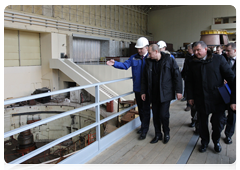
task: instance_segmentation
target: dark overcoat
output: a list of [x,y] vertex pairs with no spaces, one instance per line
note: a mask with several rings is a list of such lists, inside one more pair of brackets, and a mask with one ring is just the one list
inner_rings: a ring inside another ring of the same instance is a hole
[[224,82],[224,78],[232,88],[234,81],[235,75],[225,59],[222,55],[212,54],[212,53],[208,51],[206,60],[201,60],[194,56],[194,58],[190,64],[189,65],[188,79],[186,80],[187,98],[188,100],[193,99],[195,103],[202,106],[208,104],[208,105],[223,104],[224,106],[224,102],[218,90],[218,87],[222,86]]
[[[160,101],[161,103],[175,99],[175,93],[182,93],[182,81],[181,74],[179,70],[179,68],[176,62],[169,54],[161,52],[161,59],[162,61],[160,67],[161,71],[160,72],[160,78],[159,76],[160,84],[159,88],[160,90]],[[154,93],[152,90],[152,78],[153,62],[156,62],[150,58],[145,59],[146,63],[144,70],[141,83],[141,94],[149,94],[149,98],[152,99],[152,94]]]

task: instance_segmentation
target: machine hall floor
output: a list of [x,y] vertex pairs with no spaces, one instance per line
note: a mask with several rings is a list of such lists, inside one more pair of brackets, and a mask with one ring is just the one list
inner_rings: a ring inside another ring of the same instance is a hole
[[[154,138],[154,129],[152,120],[151,118],[150,128],[148,133],[146,139],[142,140],[138,140],[139,134],[136,133],[138,129],[133,131],[123,138],[111,146],[89,161],[88,160],[87,164],[231,164],[235,163],[236,159],[236,132],[232,138],[233,143],[229,145],[226,145],[223,140],[225,136],[223,132],[220,142],[222,147],[222,151],[220,153],[216,153],[213,148],[214,146],[212,140],[210,142],[207,151],[203,153],[198,152],[198,148],[200,145],[200,140],[198,136],[194,134],[194,128],[189,127],[191,117],[190,116],[190,111],[187,112],[183,110],[186,106],[186,102],[179,101],[175,101],[170,107],[170,140],[166,145],[161,141],[155,144],[148,143]],[[209,129],[211,129],[211,125],[209,122]]]

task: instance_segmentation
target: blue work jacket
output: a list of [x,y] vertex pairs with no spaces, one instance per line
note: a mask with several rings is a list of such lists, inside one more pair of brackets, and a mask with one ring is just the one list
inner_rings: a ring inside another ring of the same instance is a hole
[[141,57],[138,53],[133,55],[129,58],[129,59],[122,63],[123,62],[117,62],[116,60],[113,66],[114,67],[119,69],[123,69],[127,70],[130,66],[132,68],[133,86],[133,91],[136,92],[141,92],[141,81],[142,73],[144,69],[145,63],[145,59],[147,58],[148,54],[142,59],[142,55]]

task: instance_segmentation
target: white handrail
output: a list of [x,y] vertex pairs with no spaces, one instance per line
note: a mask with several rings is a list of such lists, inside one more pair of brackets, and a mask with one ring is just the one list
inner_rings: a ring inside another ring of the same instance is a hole
[[[64,61],[70,62],[70,63],[75,65],[82,71],[93,79],[98,82],[100,82],[100,81],[89,73],[79,66],[70,60],[66,60]],[[109,94],[113,93],[115,95],[120,95],[118,94],[114,91],[105,85],[101,85],[105,88],[102,89],[107,89],[108,93],[110,90],[111,93]],[[126,99],[122,98],[121,98],[124,102]],[[100,88],[102,88],[101,86]]]
[[[95,127],[98,129],[100,129],[100,125],[105,122],[136,107],[136,103],[135,105],[121,111],[101,120],[100,119],[100,108],[99,110],[100,105],[118,98],[132,94],[134,92],[129,92],[122,95],[111,98],[100,102],[99,99],[99,85],[117,82],[127,80],[132,78],[132,77],[115,80],[105,82],[101,82],[93,84],[82,86],[70,88],[52,92],[33,95],[16,99],[12,99],[5,101],[4,102],[4,106],[5,105],[28,100],[58,94],[71,91],[92,87],[94,86],[96,90],[95,103],[72,110],[41,120],[18,128],[4,133],[4,138],[6,138],[21,132],[35,127],[52,121],[80,111],[85,110],[89,108],[95,107],[96,113],[96,122],[83,128],[64,136],[49,143],[13,161],[9,163],[12,164],[17,164],[21,163],[54,146],[68,139],[88,130]],[[97,140],[99,144],[98,149],[99,151],[101,147],[100,144],[100,131],[101,130],[96,130],[96,136],[98,136]]]

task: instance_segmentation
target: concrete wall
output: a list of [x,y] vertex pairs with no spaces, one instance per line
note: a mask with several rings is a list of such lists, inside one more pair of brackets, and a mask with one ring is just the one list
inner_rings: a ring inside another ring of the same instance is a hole
[[122,5],[9,5],[4,9],[11,10],[20,11],[26,13],[31,13],[35,14],[49,17],[62,20],[69,22],[77,23],[106,29],[110,29],[120,31],[137,34],[146,34],[147,24],[147,14],[143,13],[137,6],[133,5],[126,5],[128,6]]
[[50,69],[49,64],[49,60],[52,58],[60,58],[60,53],[62,53],[66,54],[67,46],[66,40],[66,36],[65,34],[51,33],[42,33],[41,36],[41,47],[42,67],[42,75],[43,87],[47,87],[51,89],[52,91],[60,89],[59,88],[59,84],[58,77],[59,77],[58,72],[59,74],[58,70],[56,70]]
[[152,33],[154,42],[155,41],[163,40],[168,43],[172,43],[175,51],[179,49],[183,46],[183,43],[189,43],[200,40],[201,31],[211,29],[211,26],[214,22],[214,18],[221,17],[236,16],[236,11],[235,7],[228,5],[188,5],[190,6],[185,6],[173,8],[163,10],[151,11],[148,17],[148,32]]
[[4,99],[11,98],[15,98],[19,97],[28,96],[32,94],[35,89],[43,87],[42,86],[42,81],[41,66],[27,66],[25,67],[4,67]]
[[[73,81],[67,77],[60,71],[56,69],[49,69],[49,59],[54,58],[60,58],[60,53],[66,53],[70,58],[72,54],[72,37],[73,31],[69,30],[63,30],[45,26],[28,24],[23,22],[14,22],[6,20],[4,22],[4,28],[16,30],[23,30],[29,32],[35,32],[40,33],[41,59],[41,66],[15,67],[4,67],[4,99],[11,98],[16,98],[30,95],[36,88],[48,87],[53,91],[65,88],[64,81]],[[111,20],[118,18],[122,20],[118,22],[106,23],[105,25],[102,19],[102,26],[103,28],[107,27],[114,30],[125,31],[129,30],[131,32],[133,25],[130,25],[130,21],[135,19],[134,17],[128,18],[127,16],[133,15],[137,11],[129,9],[129,10],[125,16],[125,26],[121,16],[126,8],[121,7],[107,6],[97,6],[93,7],[85,6],[69,8],[69,6],[31,6],[18,5],[14,6],[10,6],[6,7],[6,10],[29,15],[38,16],[57,19],[75,23],[80,23],[85,25],[99,26],[98,23],[94,25],[95,23],[89,20],[90,18],[89,8],[97,13],[100,12],[99,9],[107,8],[107,11],[102,16],[106,21],[110,16],[112,11],[115,14],[111,16]],[[122,54],[118,51],[116,54],[116,49],[111,49],[111,51],[103,49],[101,55],[106,56],[117,54]],[[88,15],[85,15],[85,19],[79,19],[83,16],[79,12],[83,9],[85,14],[88,9]],[[66,10],[72,14],[76,14],[77,18],[74,18],[73,15],[67,15]],[[146,18],[142,17],[138,21],[144,23]],[[117,41],[126,41],[123,39],[113,38]],[[115,78],[115,76],[111,77],[108,76],[110,80]],[[103,46],[110,46],[109,42],[107,44]],[[94,15],[91,17],[98,17],[98,15]],[[126,53],[126,49],[123,53],[123,56]],[[110,35],[110,41],[113,39]],[[123,24],[120,28],[119,24]],[[114,11],[119,10],[119,13]],[[144,28],[147,25],[143,24]],[[95,72],[102,72],[99,70]],[[59,11],[60,8],[64,9]],[[71,8],[73,11],[69,11]],[[89,33],[85,34],[89,36]],[[131,40],[127,40],[128,43]]]
[[54,58],[60,58],[60,52],[66,53],[66,35],[62,34],[54,33],[41,33],[40,36],[41,36],[40,40],[41,48],[41,66],[13,67],[4,67],[4,99],[11,98],[16,98],[31,95],[32,92],[38,88],[47,87],[51,89],[51,91],[58,90],[59,88],[58,74],[59,74],[58,70],[54,70],[49,68],[49,59]]

